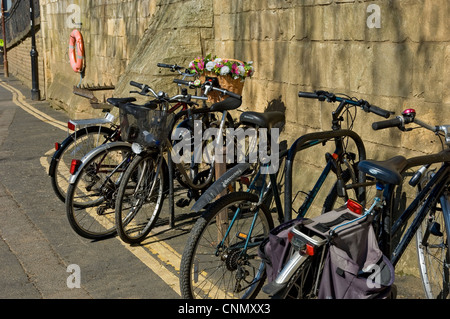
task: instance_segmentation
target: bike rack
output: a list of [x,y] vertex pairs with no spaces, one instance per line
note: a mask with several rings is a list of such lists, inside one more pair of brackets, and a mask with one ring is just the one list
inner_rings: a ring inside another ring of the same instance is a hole
[[[334,138],[345,137],[351,138],[355,143],[357,147],[359,155],[359,161],[366,160],[366,151],[362,140],[358,134],[353,131],[345,129],[341,130],[337,130],[317,132],[306,134],[297,139],[292,145],[288,152],[285,165],[286,169],[285,196],[285,213],[284,217],[286,222],[292,219],[292,182],[293,162],[297,153],[298,152],[310,146],[307,145],[308,142],[317,141],[324,142]],[[359,178],[360,182],[365,182],[366,173],[359,172]],[[360,187],[358,193],[358,195],[364,194],[364,187]]]

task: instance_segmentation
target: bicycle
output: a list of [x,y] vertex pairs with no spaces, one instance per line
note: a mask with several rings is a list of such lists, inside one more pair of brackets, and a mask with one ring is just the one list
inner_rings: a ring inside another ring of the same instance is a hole
[[[65,202],[70,174],[71,163],[74,158],[79,160],[91,150],[99,146],[110,142],[121,141],[120,130],[120,126],[115,123],[115,116],[109,112],[116,102],[113,98],[108,105],[102,105],[103,112],[107,112],[104,117],[78,120],[68,120],[68,130],[74,132],[69,135],[60,143],[55,141],[55,151],[51,159],[48,173],[51,178],[52,187],[56,195],[61,201]],[[182,72],[184,68],[175,64],[168,64],[158,63],[157,67],[166,68],[173,72],[177,72],[183,79],[192,76],[189,72]],[[137,100],[133,97],[120,98],[119,103],[131,103]],[[176,104],[170,112],[174,112],[179,109],[186,110],[188,105]]]
[[[279,223],[291,220],[292,198],[292,163],[297,152],[318,145],[323,145],[330,141],[334,141],[335,149],[333,155],[326,153],[327,164],[317,181],[313,189],[309,192],[297,213],[299,218],[305,216],[330,172],[335,171],[337,179],[325,200],[326,210],[336,206],[340,197],[348,198],[347,189],[355,189],[360,199],[365,199],[366,189],[358,181],[365,181],[365,175],[357,173],[355,164],[356,154],[347,153],[347,144],[343,139],[348,138],[355,140],[360,160],[365,159],[365,150],[363,142],[357,134],[349,129],[342,129],[343,114],[353,107],[360,107],[367,112],[372,112],[383,117],[390,117],[390,112],[380,109],[363,100],[357,101],[351,99],[339,97],[332,93],[321,91],[312,93],[300,92],[298,97],[313,98],[330,102],[339,102],[339,106],[332,114],[332,131],[306,134],[295,141],[289,150],[280,152],[280,161],[285,163],[280,172],[269,175],[270,182],[266,183],[267,176],[259,175],[255,176],[247,192],[233,192],[222,197],[209,207],[193,227],[183,253],[180,270],[180,284],[183,298],[229,297],[252,298],[257,295],[265,280],[264,264],[257,254],[257,249],[273,227],[274,223],[270,210],[272,199],[275,203]],[[198,212],[235,181],[245,176],[250,165],[243,162],[230,170],[210,187],[195,204],[192,209]],[[283,210],[280,195],[283,178],[285,183],[285,214]],[[228,212],[222,221],[226,226],[219,225],[215,218],[224,211]],[[267,122],[266,126],[271,127],[275,122]],[[237,220],[248,221],[239,225]],[[254,226],[257,219],[259,227]],[[267,116],[273,120],[277,117]],[[253,187],[259,182],[259,187]]]
[[[359,170],[375,178],[377,185],[377,193],[370,208],[363,210],[361,218],[356,219],[370,218],[381,250],[395,267],[415,235],[420,269],[425,293],[428,298],[449,298],[449,253],[450,211],[448,194],[450,178],[450,136],[449,131],[450,125],[432,126],[416,118],[415,110],[407,109],[399,116],[391,120],[373,123],[372,127],[376,130],[392,127],[398,127],[403,131],[407,131],[406,124],[415,123],[420,127],[432,131],[440,137],[444,136],[443,150],[435,154],[408,158],[397,156],[385,161],[364,160],[359,163]],[[328,247],[325,240],[319,244],[308,242],[314,246],[315,254],[311,256],[301,251],[300,245],[294,246],[292,255],[275,280],[266,290],[276,298],[312,298],[317,297],[323,261],[320,257]],[[403,182],[409,178],[409,185],[418,189],[411,203],[404,209],[399,210],[397,206],[398,196],[397,190],[403,186]],[[410,179],[406,173],[411,169],[418,168]],[[435,170],[429,170],[433,164],[441,165]],[[294,232],[291,238],[300,238],[298,232]],[[408,227],[408,222],[414,217]]]
[[[91,239],[102,239],[116,234],[113,214],[118,186],[125,171],[134,156],[131,148],[132,144],[125,141],[117,141],[109,143],[105,143],[87,153],[81,160],[75,159],[71,161],[69,185],[66,198],[66,212],[70,224],[76,233],[83,237]],[[148,109],[156,107],[156,101],[151,101],[143,105],[138,105],[130,103],[128,98],[123,99],[117,98],[109,98],[108,102],[119,109],[121,113],[125,110],[139,112],[144,112]],[[131,81],[131,85],[142,89],[138,93],[146,96],[151,90],[156,96],[156,93],[147,86]],[[194,103],[187,101],[177,101],[169,112],[181,107],[183,110]],[[162,167],[167,172],[167,164]],[[121,127],[121,135],[125,134]]]
[[[139,140],[133,141],[133,150],[136,155],[120,182],[115,205],[115,220],[117,232],[123,241],[130,244],[137,244],[144,240],[155,224],[161,210],[160,197],[162,193],[161,183],[155,179],[164,180],[160,176],[163,172],[159,167],[164,159],[163,154],[168,153],[169,174],[173,164],[178,172],[182,175],[184,184],[192,191],[200,191],[208,187],[214,176],[215,157],[211,157],[211,162],[201,169],[197,166],[202,164],[194,162],[199,149],[189,149],[189,168],[185,167],[183,161],[171,161],[174,154],[174,147],[169,141],[170,136],[163,131],[148,135],[147,140]],[[193,115],[208,115],[214,112],[222,112],[221,122],[217,124],[218,128],[217,136],[222,136],[225,129],[229,111],[238,108],[242,103],[241,96],[229,91],[215,87],[206,82],[205,96],[211,90],[216,91],[228,96],[228,98],[209,107],[197,109],[190,109],[186,112],[191,119]],[[168,122],[164,119],[166,115],[164,110],[158,115],[149,115],[168,123],[169,132],[172,132],[173,125],[179,117],[184,115],[183,111]],[[160,93],[158,98],[164,106],[180,97],[170,97]],[[207,140],[206,143],[212,142],[216,150],[222,139],[217,138],[211,141]],[[192,82],[174,79],[174,82],[191,86],[195,84]],[[143,123],[138,127],[142,131],[150,129],[147,123]],[[149,138],[154,139],[156,134],[156,140],[162,141],[159,145],[149,143]],[[195,98],[204,100],[208,98],[204,96]],[[210,122],[201,121],[202,125]],[[193,145],[189,138],[188,145]],[[169,175],[169,183],[173,182]],[[193,98],[183,96],[182,98]],[[156,207],[152,208],[155,202]],[[193,170],[195,174],[190,174]]]
[[[71,226],[78,235],[91,239],[101,239],[117,234],[114,217],[115,207],[119,186],[127,167],[139,151],[139,144],[135,143],[136,153],[132,149],[133,144],[126,142],[114,142],[101,145],[87,154],[82,160],[73,160],[71,164],[71,175],[66,202],[66,212]],[[133,113],[142,115],[142,121],[138,117],[134,123],[120,123],[130,130],[121,134],[126,136],[126,140],[132,141],[139,135],[144,133],[139,131],[140,122],[145,121],[145,114],[149,109],[153,109],[161,103],[172,103],[192,106],[197,104],[191,100],[206,100],[207,96],[195,96],[188,94],[186,90],[170,98],[163,92],[156,93],[149,86],[132,81],[129,84],[140,89],[139,93],[143,95],[152,94],[156,99],[143,106],[139,106],[131,103],[121,103],[121,100],[108,99],[111,103],[116,102],[115,106],[119,107],[122,121],[133,118],[126,115]],[[191,115],[199,115],[201,119],[209,120],[208,114],[214,112],[223,112],[222,120],[228,119],[227,110],[239,107],[241,103],[240,99],[234,99],[234,102],[226,101],[207,107],[195,109],[184,109],[174,115],[172,111],[174,106],[167,111],[175,117],[171,127],[182,119],[181,125],[187,121]],[[200,171],[196,176],[187,173],[185,168],[181,162],[176,168],[185,177],[185,181],[190,187],[198,189],[206,186],[208,181],[203,180],[203,176]],[[155,212],[159,214],[164,196],[168,191],[172,201],[173,194],[171,190],[173,181],[171,177],[168,182],[162,183],[164,192],[159,195],[160,199]],[[160,175],[167,179],[171,174],[171,168],[162,157]],[[227,92],[218,88],[213,88],[218,91]],[[202,179],[196,178],[198,174]],[[172,177],[176,176],[173,172]]]

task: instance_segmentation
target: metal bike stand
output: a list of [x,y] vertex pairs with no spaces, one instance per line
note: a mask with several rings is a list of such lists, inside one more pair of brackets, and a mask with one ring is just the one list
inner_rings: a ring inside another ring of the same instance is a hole
[[169,227],[174,229],[175,225],[175,221],[174,202],[174,191],[173,176],[174,176],[172,159],[171,157],[171,153],[169,150],[168,155],[168,163],[169,183]]

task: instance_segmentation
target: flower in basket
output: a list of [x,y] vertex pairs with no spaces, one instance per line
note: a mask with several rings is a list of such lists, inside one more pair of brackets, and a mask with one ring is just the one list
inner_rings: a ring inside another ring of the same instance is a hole
[[191,62],[190,61],[189,68],[193,74],[201,75],[208,71],[216,74],[221,76],[225,76],[230,75],[234,79],[238,79],[245,80],[245,78],[250,77],[254,74],[254,69],[252,61],[248,62],[242,62],[235,60],[230,59],[230,60],[218,58],[217,56],[212,57],[210,53],[205,57],[198,57]]

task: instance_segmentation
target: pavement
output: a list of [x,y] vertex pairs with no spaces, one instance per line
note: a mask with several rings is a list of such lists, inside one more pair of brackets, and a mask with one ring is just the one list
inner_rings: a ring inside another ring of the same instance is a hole
[[[54,142],[63,140],[67,135],[66,123],[69,118],[64,111],[51,108],[47,101],[30,101],[31,91],[12,76],[6,79],[0,71],[0,295],[0,299],[141,299],[181,300],[178,284],[179,262],[187,237],[197,217],[189,212],[188,208],[176,210],[175,228],[169,227],[167,209],[164,209],[157,226],[141,245],[131,246],[124,243],[117,237],[99,241],[92,241],[81,238],[72,231],[65,215],[65,206],[53,192],[48,174],[48,165],[53,152]],[[403,299],[421,299],[423,295],[420,279],[410,276],[397,276],[398,298]],[[81,271],[81,281],[79,287],[73,287],[77,282],[72,275],[77,268]],[[184,190],[177,189],[176,200],[184,195]]]

